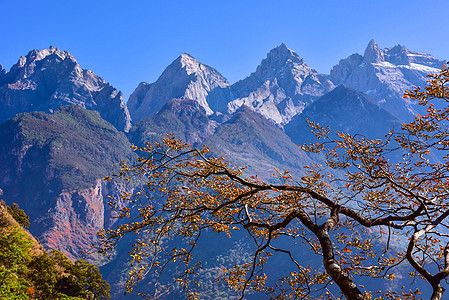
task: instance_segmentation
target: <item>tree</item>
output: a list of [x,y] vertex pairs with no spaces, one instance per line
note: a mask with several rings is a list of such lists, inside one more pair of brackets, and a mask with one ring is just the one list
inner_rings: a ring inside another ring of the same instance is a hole
[[29,270],[27,275],[28,279],[32,282],[35,290],[35,295],[40,299],[55,299],[57,292],[55,288],[57,281],[58,271],[56,262],[47,252],[43,252],[40,256],[34,256],[29,264]]
[[[414,100],[427,107],[427,113],[406,124],[402,124],[401,129],[387,133],[384,139],[371,140],[362,136],[343,133],[331,135],[329,128],[309,122],[320,142],[302,147],[305,151],[325,157],[323,161],[306,167],[306,173],[300,178],[295,178],[287,171],[275,173],[281,184],[272,184],[261,180],[256,176],[246,177],[243,168],[230,167],[223,159],[210,156],[207,148],[195,149],[170,135],[160,143],[154,143],[134,150],[143,153],[136,165],[122,163],[120,174],[107,180],[142,181],[143,185],[132,193],[123,190],[121,198],[110,202],[117,209],[119,217],[128,221],[114,229],[101,232],[102,242],[101,252],[108,253],[124,235],[141,231],[147,233],[148,239],[138,239],[131,254],[133,268],[128,281],[128,292],[151,269],[161,273],[171,264],[185,267],[175,281],[185,289],[189,298],[195,298],[195,275],[201,266],[193,257],[198,240],[205,231],[223,232],[229,235],[235,230],[245,230],[256,246],[251,262],[224,271],[227,286],[240,292],[242,299],[248,290],[262,291],[274,298],[306,298],[319,297],[331,299],[329,285],[335,283],[346,299],[373,299],[372,291],[366,291],[359,283],[361,275],[394,280],[396,267],[409,263],[411,278],[428,282],[432,289],[431,299],[441,299],[444,291],[443,284],[449,273],[449,234],[448,229],[449,201],[449,136],[448,131],[449,69],[445,66],[439,74],[431,75],[427,87],[406,92],[404,97]],[[273,254],[287,255],[296,267],[288,276],[280,278],[276,286],[267,287],[264,266]],[[324,272],[301,260],[293,249],[280,247],[276,241],[288,238],[300,240],[313,252],[322,256]],[[417,291],[385,292],[382,299],[414,299],[421,293]],[[164,247],[164,240],[178,238],[178,247]],[[144,256],[150,256],[148,263],[143,263]],[[132,204],[123,207],[123,200]],[[130,208],[137,207],[137,214]]]
[[64,295],[86,299],[110,299],[110,286],[106,281],[102,279],[102,276],[97,266],[90,264],[83,260],[78,260],[73,263],[62,253],[58,251],[52,251],[51,256],[56,263],[64,268],[65,274],[60,276],[59,277],[55,285],[55,291]]
[[10,206],[7,206],[7,210],[10,215],[23,227],[26,229],[28,229],[30,225],[29,218],[29,216],[23,211],[25,210],[20,209],[18,204],[14,203]]
[[28,271],[27,265],[31,258],[31,254],[29,253],[32,244],[25,233],[23,233],[21,228],[17,225],[11,227],[9,231],[0,235],[0,299],[28,299],[29,297],[31,284],[24,278]]

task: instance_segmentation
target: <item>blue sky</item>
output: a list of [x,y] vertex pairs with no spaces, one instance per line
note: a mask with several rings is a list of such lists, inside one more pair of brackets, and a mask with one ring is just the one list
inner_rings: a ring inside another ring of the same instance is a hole
[[384,0],[371,1],[363,0],[340,1],[266,0],[220,0],[197,1],[193,0],[135,1],[66,0],[28,1],[0,0],[0,63],[8,69],[30,50],[47,48],[51,45],[71,52],[83,68],[90,69],[124,93],[126,102],[129,95],[141,81],[154,82],[167,65],[184,52],[217,69],[232,83],[249,75],[266,55],[268,51],[283,42],[305,59],[308,65],[326,74],[341,59],[355,52],[362,53],[370,39],[375,39],[382,48],[401,44],[412,50],[428,52],[441,59],[449,59],[449,1],[445,0]]

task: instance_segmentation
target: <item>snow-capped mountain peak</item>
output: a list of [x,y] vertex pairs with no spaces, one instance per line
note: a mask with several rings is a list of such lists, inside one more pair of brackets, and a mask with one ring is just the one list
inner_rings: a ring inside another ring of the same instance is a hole
[[389,48],[382,49],[374,40],[371,40],[368,45],[363,56],[358,54],[354,54],[345,59],[341,60],[338,65],[334,66],[330,73],[330,78],[335,85],[344,84],[359,91],[366,93],[380,105],[393,113],[400,119],[404,121],[408,120],[416,114],[420,108],[416,103],[404,100],[402,96],[405,90],[409,90],[416,86],[426,86],[427,74],[437,73],[444,63],[444,61],[438,59],[427,53],[408,50],[406,47],[399,45]]

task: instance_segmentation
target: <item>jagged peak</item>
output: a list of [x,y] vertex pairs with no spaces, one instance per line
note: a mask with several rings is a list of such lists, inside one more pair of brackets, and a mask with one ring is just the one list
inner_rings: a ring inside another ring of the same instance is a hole
[[184,53],[179,56],[166,68],[157,81],[158,82],[169,80],[171,81],[173,76],[178,76],[178,70],[183,69],[189,75],[198,75],[201,77],[207,77],[211,74],[213,78],[217,79],[227,85],[229,84],[226,78],[215,69],[212,67],[201,62],[196,59],[191,55],[187,53]]
[[189,54],[184,52],[185,53],[183,53],[178,57],[184,60],[192,60],[196,61],[196,60],[193,56]]
[[281,44],[273,49],[272,50],[272,51],[276,49],[280,50],[278,51],[289,52],[293,52],[290,48],[289,49],[285,43],[281,43]]
[[273,49],[269,51],[267,55],[267,59],[272,60],[278,60],[286,62],[290,60],[297,62],[302,63],[304,62],[302,58],[294,51],[288,48],[285,43],[281,43],[280,45]]
[[290,49],[283,43],[282,44],[273,49],[269,51],[266,58],[262,60],[261,64],[257,67],[256,71],[248,77],[255,76],[258,78],[264,80],[268,79],[272,79],[283,74],[291,69],[308,69],[312,70],[297,53]]
[[382,50],[374,39],[371,39],[364,53],[364,61],[370,63],[375,63],[382,62],[384,59],[384,54]]
[[408,51],[408,50],[404,45],[398,44],[393,47],[387,49],[389,50],[402,51]]
[[197,60],[191,55],[187,53],[183,53],[175,59],[166,69],[164,72],[168,70],[178,69],[183,68],[181,69],[186,69],[187,73],[188,74],[197,73],[201,71],[203,69],[212,68],[208,66]]
[[377,42],[373,39],[371,39],[368,44],[368,47],[379,47]]
[[41,60],[51,55],[55,55],[59,56],[62,60],[69,59],[75,62],[77,61],[75,59],[70,52],[65,50],[63,51],[59,50],[57,47],[51,46],[48,48],[40,50],[34,49],[30,51],[29,52],[26,56],[27,57],[21,57],[19,61],[19,64],[23,65],[24,64],[28,64],[37,61]]
[[191,55],[187,53],[183,53],[172,63],[175,63],[177,65],[181,64],[181,67],[193,66],[197,67],[198,66],[202,63],[197,60]]

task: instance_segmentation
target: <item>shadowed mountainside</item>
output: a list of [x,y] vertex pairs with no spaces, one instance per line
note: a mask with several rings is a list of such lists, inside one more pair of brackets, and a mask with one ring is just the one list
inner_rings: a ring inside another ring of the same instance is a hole
[[118,192],[117,186],[113,186],[101,180],[105,175],[114,173],[118,168],[118,163],[123,159],[133,159],[133,154],[125,135],[117,130],[110,124],[100,118],[98,112],[86,110],[78,106],[64,106],[50,114],[39,112],[20,114],[0,125],[0,187],[4,192],[4,198],[7,203],[18,203],[30,215],[32,222],[30,230],[48,247],[62,251],[73,257],[79,257],[81,250],[87,249],[96,238],[96,232],[103,227],[108,219],[104,206],[109,193],[113,194]]

